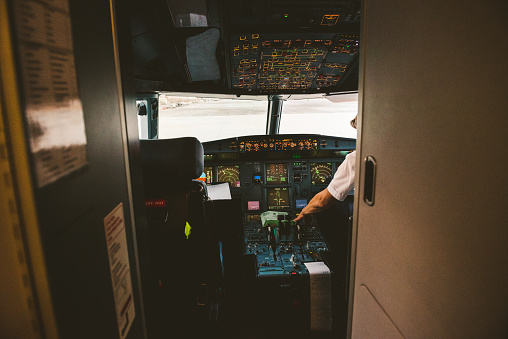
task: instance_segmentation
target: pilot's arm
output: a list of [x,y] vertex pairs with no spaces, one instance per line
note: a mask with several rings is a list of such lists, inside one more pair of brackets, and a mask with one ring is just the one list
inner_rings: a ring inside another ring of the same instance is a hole
[[344,162],[340,165],[328,187],[317,194],[311,199],[309,203],[300,213],[294,221],[298,222],[307,215],[317,213],[325,210],[331,207],[335,201],[343,201],[354,187],[355,175],[356,150],[346,156]]
[[304,208],[303,208],[298,217],[293,220],[297,222],[304,218],[305,216],[323,211],[331,207],[336,200],[330,193],[327,188],[320,192],[315,195],[310,201],[308,205]]

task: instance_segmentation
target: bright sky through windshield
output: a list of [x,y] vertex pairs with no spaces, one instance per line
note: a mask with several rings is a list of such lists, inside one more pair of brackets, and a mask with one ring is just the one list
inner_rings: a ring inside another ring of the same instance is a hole
[[[265,134],[268,102],[257,100],[209,99],[181,98],[169,97],[167,102],[161,101],[161,108],[159,114],[159,139],[193,136],[203,142],[239,136]],[[350,127],[349,122],[357,113],[358,102],[349,102],[333,103],[324,98],[313,98],[315,99],[293,100],[285,101],[283,105],[280,134],[318,134],[351,138],[356,138],[356,130]]]
[[356,138],[356,130],[350,126],[350,121],[356,116],[358,108],[358,101],[334,103],[324,98],[317,98],[315,99],[293,100],[286,101],[283,105],[283,113],[281,118],[280,129],[280,134],[299,134],[312,133],[333,136],[352,138]]

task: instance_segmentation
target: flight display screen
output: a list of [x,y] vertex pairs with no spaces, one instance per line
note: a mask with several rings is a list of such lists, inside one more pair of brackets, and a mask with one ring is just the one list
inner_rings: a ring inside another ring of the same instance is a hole
[[312,185],[329,184],[334,175],[332,167],[332,163],[311,163],[310,165]]
[[218,166],[217,172],[218,170],[217,176],[218,182],[227,182],[229,183],[231,188],[236,188],[240,187],[240,167],[239,165],[236,165],[232,166]]
[[271,185],[279,185],[288,183],[288,172],[287,163],[272,163],[266,165],[266,184]]
[[248,209],[249,211],[256,210],[260,210],[260,202],[258,201],[248,201]]
[[295,206],[298,209],[302,209],[307,206],[308,202],[307,203],[307,199],[296,199]]
[[278,210],[287,209],[290,207],[289,192],[289,187],[272,187],[267,189],[267,204],[268,210]]

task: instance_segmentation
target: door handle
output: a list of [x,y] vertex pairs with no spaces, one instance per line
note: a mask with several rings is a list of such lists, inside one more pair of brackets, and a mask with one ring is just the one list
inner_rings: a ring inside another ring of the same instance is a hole
[[367,156],[364,161],[365,163],[365,172],[363,198],[364,202],[369,206],[373,206],[375,201],[374,199],[375,195],[376,166],[377,168],[376,160],[371,156]]

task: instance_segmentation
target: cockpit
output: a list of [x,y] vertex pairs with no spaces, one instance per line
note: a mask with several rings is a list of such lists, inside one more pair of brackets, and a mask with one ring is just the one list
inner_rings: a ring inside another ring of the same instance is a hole
[[[148,225],[157,259],[153,264],[160,291],[154,310],[160,317],[153,327],[160,336],[187,333],[189,325],[182,317],[175,323],[164,308],[178,293],[179,285],[169,278],[167,262],[183,251],[200,252],[186,265],[195,265],[205,257],[214,258],[207,269],[208,274],[187,282],[205,284],[196,298],[205,317],[200,323],[219,337],[276,337],[321,338],[342,337],[346,335],[351,227],[354,190],[328,210],[296,223],[294,219],[316,194],[326,188],[346,156],[356,148],[356,131],[348,124],[358,112],[358,70],[360,7],[357,1],[278,2],[194,1],[184,4],[178,1],[153,2],[153,7],[145,6],[131,16],[132,38],[137,95],[138,123],[142,152],[156,143],[167,143],[166,148],[194,149],[194,142],[202,144],[202,171],[192,180],[201,182],[199,189],[190,189],[183,197],[168,196],[150,189],[146,213],[160,217]],[[178,218],[177,213],[185,216],[178,224],[189,225],[186,241],[197,235],[200,227],[208,228],[208,239],[196,247],[171,242],[173,250],[167,250],[168,242],[160,242]],[[196,314],[191,302],[178,298],[179,308],[189,309],[189,317]],[[197,191],[204,208],[189,205]],[[204,218],[192,220],[192,215],[204,212]],[[188,153],[192,159],[201,151]],[[169,329],[162,319],[172,322]],[[150,166],[156,166],[151,155]]]
[[0,265],[0,338],[117,338],[121,339],[212,338],[422,338],[507,337],[508,293],[506,205],[507,177],[502,162],[508,143],[506,135],[508,96],[507,1],[488,0],[480,6],[471,0],[436,1],[298,0],[101,0],[97,1],[0,0]]
[[506,168],[501,164],[508,145],[506,136],[508,96],[507,1],[488,0],[480,6],[471,0],[437,1],[297,0],[104,0],[98,1],[0,0],[0,263],[0,338],[263,338],[274,339],[507,337],[508,301],[507,286]]

